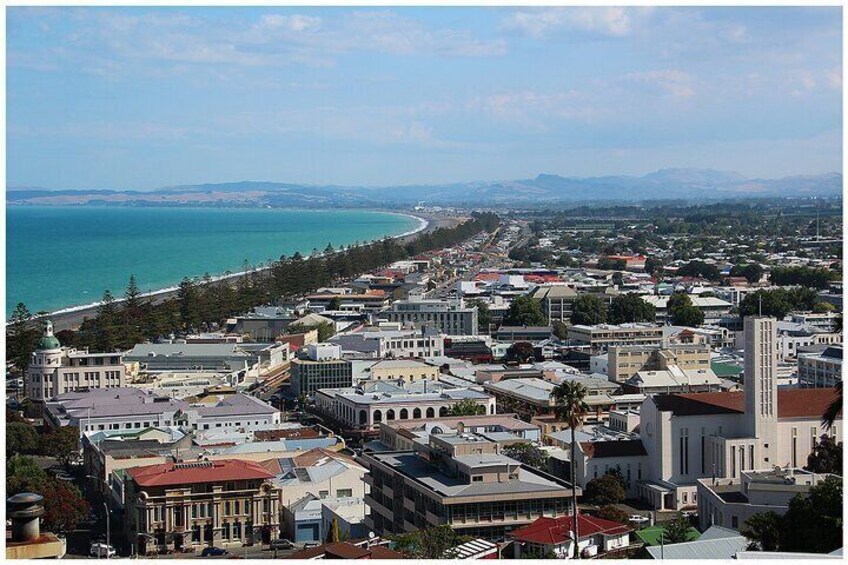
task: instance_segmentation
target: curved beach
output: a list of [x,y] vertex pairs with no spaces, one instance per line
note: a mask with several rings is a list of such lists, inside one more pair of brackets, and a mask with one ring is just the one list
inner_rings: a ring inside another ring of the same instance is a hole
[[[413,218],[419,222],[417,227],[404,233],[391,237],[404,242],[413,239],[423,233],[429,232],[442,227],[451,227],[461,222],[463,218],[457,217],[431,216],[431,215],[379,210],[379,212],[405,216]],[[53,311],[46,315],[53,321],[56,332],[66,329],[76,329],[80,323],[94,314],[101,303],[99,301],[83,305],[72,306]],[[155,304],[173,297],[176,293],[178,286],[169,287],[143,293],[142,296],[151,299]],[[270,267],[266,266],[251,270],[213,276],[212,282],[227,280],[234,281],[241,277],[252,273],[266,270]],[[123,300],[116,298],[117,303]]]

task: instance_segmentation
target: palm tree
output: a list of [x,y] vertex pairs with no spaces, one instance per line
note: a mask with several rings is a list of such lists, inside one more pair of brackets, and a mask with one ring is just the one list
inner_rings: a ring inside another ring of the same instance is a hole
[[842,381],[840,380],[836,385],[836,397],[828,406],[822,416],[822,424],[829,430],[834,424],[837,418],[842,411]]
[[574,534],[575,532],[574,553],[575,559],[579,559],[578,509],[577,504],[576,439],[575,434],[578,427],[582,426],[583,421],[590,409],[585,401],[588,391],[584,385],[576,381],[565,381],[552,390],[551,395],[554,405],[554,409],[560,421],[566,421],[571,430],[570,453]]

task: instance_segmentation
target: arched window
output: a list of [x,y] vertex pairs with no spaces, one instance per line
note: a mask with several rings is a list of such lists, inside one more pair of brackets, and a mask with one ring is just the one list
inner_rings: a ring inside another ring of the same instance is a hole
[[386,420],[390,421],[395,419],[395,413],[393,409],[389,409],[387,412]]
[[440,417],[444,417],[448,415],[448,411],[447,407],[443,406],[439,409],[439,415]]
[[360,410],[359,415],[359,425],[365,425],[367,422],[367,411],[365,410]]
[[406,408],[402,408],[400,411],[400,419],[403,420],[409,419],[408,416],[409,416],[408,411]]
[[426,416],[427,418],[431,418],[435,417],[435,411],[433,407],[429,407],[426,411]]
[[381,410],[375,410],[373,418],[375,423],[378,423],[382,421],[382,414]]
[[419,408],[415,408],[413,412],[413,418],[416,419],[420,419],[421,417],[421,409]]

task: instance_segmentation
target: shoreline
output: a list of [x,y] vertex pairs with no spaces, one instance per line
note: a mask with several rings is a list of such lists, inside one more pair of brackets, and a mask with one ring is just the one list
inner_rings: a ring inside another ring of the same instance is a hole
[[[53,322],[55,331],[74,330],[86,319],[92,316],[103,301],[98,301],[86,304],[69,306],[50,312],[43,316],[33,316],[32,320],[49,319]],[[416,228],[389,238],[404,243],[422,234],[442,227],[455,225],[461,221],[460,217],[435,216],[416,213],[381,210],[370,211],[406,216],[415,219],[419,222]],[[141,293],[141,297],[149,299],[154,303],[160,303],[175,296],[179,287],[176,285]],[[211,282],[234,281],[251,274],[268,270],[269,265],[250,270],[227,274],[219,274],[211,277]],[[125,300],[121,297],[114,300],[114,304],[120,304]],[[361,242],[360,246],[370,242]]]

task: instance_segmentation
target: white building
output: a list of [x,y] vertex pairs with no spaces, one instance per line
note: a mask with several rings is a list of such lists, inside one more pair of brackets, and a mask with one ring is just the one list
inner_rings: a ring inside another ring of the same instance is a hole
[[444,335],[425,327],[425,331],[411,329],[402,329],[400,324],[389,324],[376,327],[362,327],[347,333],[337,334],[328,341],[340,345],[343,351],[361,354],[367,357],[378,358],[427,357],[440,356],[444,355]]
[[26,396],[38,402],[42,402],[68,392],[92,389],[105,389],[125,386],[126,370],[121,353],[91,353],[61,346],[59,340],[54,336],[52,322],[48,321],[43,336],[39,341],[34,352],[24,380],[24,392]]
[[819,352],[803,353],[798,355],[798,377],[800,385],[806,387],[833,387],[842,380],[843,346],[828,346]]
[[495,398],[482,392],[469,388],[448,388],[440,387],[432,392],[412,392],[385,382],[379,382],[373,387],[356,387],[340,389],[322,389],[317,391],[315,395],[316,408],[323,414],[344,427],[362,432],[373,432],[377,430],[380,423],[385,421],[430,418],[448,415],[452,406],[464,400],[471,400],[480,406],[481,413],[495,414]]
[[[745,319],[745,392],[716,392],[651,396],[642,404],[640,434],[648,456],[649,468],[645,480],[638,486],[639,494],[659,509],[677,509],[697,506],[697,480],[714,476],[721,478],[738,478],[743,471],[771,468],[775,465],[801,466],[822,433],[821,416],[835,396],[834,389],[777,389],[776,323],[773,318],[749,317]],[[841,442],[841,418],[830,432]]]
[[763,512],[773,512],[782,515],[788,510],[789,501],[797,495],[808,495],[812,487],[831,475],[811,473],[802,469],[777,469],[743,472],[739,478],[723,479],[699,479],[697,488],[700,526],[702,530],[714,525],[740,530],[751,515]]

